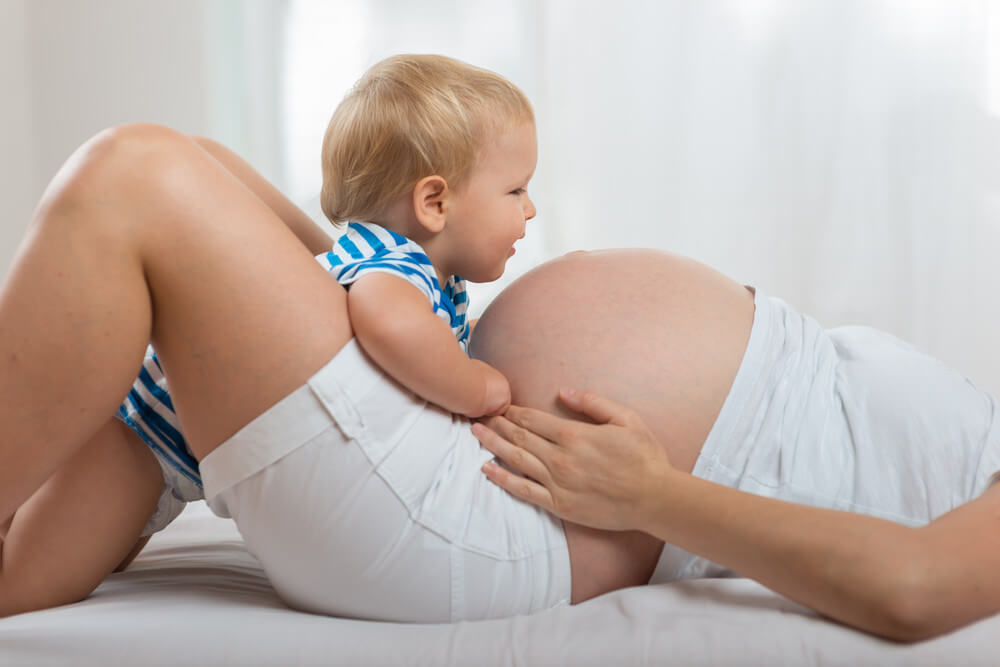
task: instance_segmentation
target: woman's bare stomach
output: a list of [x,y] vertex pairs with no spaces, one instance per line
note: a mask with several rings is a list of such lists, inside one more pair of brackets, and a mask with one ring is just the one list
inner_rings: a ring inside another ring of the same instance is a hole
[[753,320],[754,309],[752,292],[713,269],[689,259],[660,251],[632,249],[573,253],[537,267],[506,289],[488,308],[478,323],[471,345],[472,354],[494,365],[510,379],[514,403],[562,412],[555,395],[560,387],[596,390],[636,410],[658,434],[676,467],[690,471],[727,395],[743,357]]

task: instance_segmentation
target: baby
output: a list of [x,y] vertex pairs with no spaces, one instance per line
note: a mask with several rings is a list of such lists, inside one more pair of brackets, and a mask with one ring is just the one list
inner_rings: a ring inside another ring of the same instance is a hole
[[[479,282],[497,279],[535,210],[524,189],[537,161],[532,108],[522,92],[500,76],[441,56],[396,56],[374,66],[335,111],[324,141],[323,209],[333,221],[353,220],[332,250],[317,257],[344,285],[350,285],[348,308],[357,339],[374,361],[410,391],[451,411],[472,417],[503,413],[511,398],[505,376],[486,364],[468,358],[463,350],[469,334],[463,277]],[[117,415],[155,451],[166,481],[154,514],[142,531],[146,536],[167,526],[188,502],[204,497],[198,465],[182,433],[158,359],[150,347],[138,377]],[[239,160],[215,146],[214,152],[235,165]]]
[[537,150],[533,111],[523,92],[500,76],[441,55],[404,55],[387,58],[370,69],[335,110],[324,139],[322,209],[334,224],[351,220],[331,251],[316,257],[348,290],[349,315],[357,340],[374,362],[408,389],[447,410],[471,417],[503,413],[511,402],[507,378],[491,366],[468,357],[465,351],[469,335],[465,281],[486,282],[498,279],[536,209],[525,190],[536,166]]

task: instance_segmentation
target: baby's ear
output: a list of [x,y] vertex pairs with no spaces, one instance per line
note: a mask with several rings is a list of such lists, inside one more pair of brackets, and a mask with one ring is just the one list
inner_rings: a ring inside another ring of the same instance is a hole
[[444,229],[446,221],[446,200],[448,193],[448,184],[442,176],[433,175],[421,179],[413,189],[413,205],[416,218],[420,225],[430,233],[437,234]]

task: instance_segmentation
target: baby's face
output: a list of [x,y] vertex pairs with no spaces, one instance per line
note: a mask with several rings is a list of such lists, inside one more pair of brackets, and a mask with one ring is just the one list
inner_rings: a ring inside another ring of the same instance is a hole
[[498,131],[487,141],[480,159],[464,184],[452,197],[445,230],[449,237],[449,252],[447,272],[474,282],[488,282],[501,277],[507,261],[514,253],[514,243],[525,235],[526,222],[535,216],[535,207],[527,193],[527,186],[534,172],[537,160],[537,143],[534,123],[526,123],[510,129]]

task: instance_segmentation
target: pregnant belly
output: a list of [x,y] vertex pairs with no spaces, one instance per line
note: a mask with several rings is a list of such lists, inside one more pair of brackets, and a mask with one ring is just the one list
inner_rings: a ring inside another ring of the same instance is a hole
[[541,265],[518,279],[494,300],[478,323],[470,346],[471,353],[496,367],[510,379],[514,403],[566,414],[555,398],[560,387],[595,390],[636,410],[659,436],[675,466],[689,471],[721,408],[741,362],[753,320],[753,295],[744,287],[712,269],[692,260],[660,251],[632,249],[574,253]]

